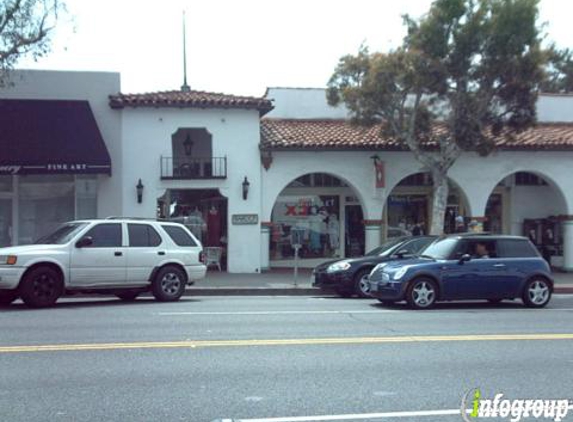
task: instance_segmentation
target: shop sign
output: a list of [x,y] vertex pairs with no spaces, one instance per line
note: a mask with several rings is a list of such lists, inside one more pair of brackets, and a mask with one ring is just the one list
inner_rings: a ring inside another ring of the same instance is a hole
[[233,215],[232,216],[232,224],[235,225],[253,225],[258,224],[258,214],[235,214]]

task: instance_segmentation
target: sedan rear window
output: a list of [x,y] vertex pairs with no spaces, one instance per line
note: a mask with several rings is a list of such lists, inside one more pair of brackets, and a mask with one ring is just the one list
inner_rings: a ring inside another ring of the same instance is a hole
[[185,229],[181,227],[169,225],[162,225],[162,227],[165,231],[170,237],[176,245],[184,247],[193,247],[198,245],[195,241]]

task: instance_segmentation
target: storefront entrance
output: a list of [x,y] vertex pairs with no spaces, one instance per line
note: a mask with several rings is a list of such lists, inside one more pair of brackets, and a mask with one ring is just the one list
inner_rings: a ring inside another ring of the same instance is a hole
[[176,189],[167,191],[164,195],[158,199],[158,217],[182,223],[199,239],[205,248],[210,248],[208,252],[213,254],[213,259],[218,260],[221,269],[226,269],[227,245],[228,241],[227,226],[227,198],[223,197],[216,189]]
[[299,251],[300,265],[304,267],[312,267],[326,260],[361,255],[364,251],[364,227],[362,210],[351,187],[336,177],[321,173],[314,173],[300,177],[288,185],[278,197],[272,212],[270,232],[270,267],[290,267],[294,265],[294,244],[300,245]]

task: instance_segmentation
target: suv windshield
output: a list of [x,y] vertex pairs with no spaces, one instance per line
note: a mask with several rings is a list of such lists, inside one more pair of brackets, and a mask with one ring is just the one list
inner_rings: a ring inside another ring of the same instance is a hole
[[403,243],[406,238],[404,236],[399,238],[395,238],[370,251],[365,255],[370,256],[379,256],[377,255],[384,256],[389,255],[393,250],[393,248],[399,244]]
[[79,222],[77,223],[67,223],[61,226],[53,232],[47,235],[42,237],[33,243],[37,244],[64,244],[68,242],[82,229],[88,224],[83,222]]
[[458,240],[454,238],[445,238],[436,241],[432,243],[425,249],[421,250],[422,257],[424,257],[441,260],[448,259],[451,255],[453,250],[456,245]]

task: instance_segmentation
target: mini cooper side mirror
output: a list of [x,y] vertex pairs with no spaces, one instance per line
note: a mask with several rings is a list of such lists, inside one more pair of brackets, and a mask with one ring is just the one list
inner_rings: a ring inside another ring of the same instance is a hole
[[396,256],[401,259],[405,257],[404,256],[409,254],[409,251],[405,249],[402,249],[397,252],[396,251]]
[[459,260],[459,263],[462,264],[471,260],[471,255],[467,254],[465,254],[461,256]]
[[91,246],[93,243],[93,238],[89,236],[85,236],[78,240],[75,245],[77,249],[78,248],[82,248],[84,247]]

